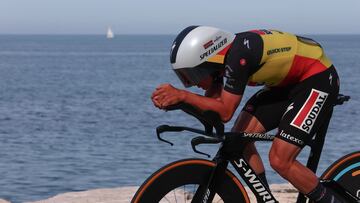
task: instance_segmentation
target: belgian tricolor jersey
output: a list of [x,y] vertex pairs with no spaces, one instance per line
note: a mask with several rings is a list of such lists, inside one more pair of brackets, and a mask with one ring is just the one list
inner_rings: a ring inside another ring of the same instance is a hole
[[289,33],[273,30],[253,30],[236,34],[235,39],[227,51],[225,61],[225,76],[227,79],[225,86],[225,90],[235,94],[243,94],[246,85],[286,86],[298,83],[310,77],[327,69],[332,65],[331,61],[327,58],[321,46],[315,41],[311,39],[294,35]]

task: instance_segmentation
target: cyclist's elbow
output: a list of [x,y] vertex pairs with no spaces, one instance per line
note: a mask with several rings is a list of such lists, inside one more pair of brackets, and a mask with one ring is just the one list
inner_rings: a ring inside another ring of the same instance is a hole
[[233,115],[233,113],[229,113],[228,112],[221,114],[221,119],[223,123],[226,123],[231,120],[231,119]]
[[225,123],[226,123],[232,119],[230,118],[222,118],[222,122]]
[[221,110],[219,109],[221,113],[221,118],[224,123],[230,121],[238,106],[241,100],[241,95],[235,95],[228,93],[226,93],[226,91],[222,91],[225,92],[220,99],[219,101],[221,102]]

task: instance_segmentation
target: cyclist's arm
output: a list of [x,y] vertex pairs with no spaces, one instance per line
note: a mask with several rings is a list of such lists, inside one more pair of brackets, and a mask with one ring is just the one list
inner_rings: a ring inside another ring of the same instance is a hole
[[[216,91],[212,93],[208,92],[207,94],[215,98],[211,98],[198,95],[185,90],[181,90],[173,87],[169,84],[165,84],[158,87],[156,91],[153,93],[152,98],[154,105],[161,109],[166,109],[167,106],[181,102],[188,103],[202,110],[209,110],[217,112],[221,117],[222,121],[226,122],[230,120],[232,117],[241,100],[246,85],[251,74],[250,69],[254,68],[249,64],[255,64],[247,51],[247,47],[244,47],[241,40],[233,44],[237,48],[232,48],[229,53],[225,65],[225,76],[227,80],[224,87],[219,90],[218,94]],[[220,97],[216,98],[216,92],[219,96]]]
[[[229,121],[232,117],[237,108],[241,101],[243,93],[245,89],[247,82],[249,78],[250,68],[248,61],[248,57],[238,52],[234,53],[233,52],[229,54],[228,59],[226,64],[225,75],[227,79],[224,88],[221,89],[220,97],[216,99],[203,97],[199,95],[183,90],[183,101],[197,107],[202,110],[211,110],[216,112],[220,114],[221,120],[225,122]],[[242,63],[238,62],[242,60],[246,60]]]
[[241,100],[242,96],[243,95],[238,95],[230,93],[223,89],[222,88],[221,93],[219,98],[211,98],[198,95],[185,90],[182,90],[183,98],[183,102],[190,104],[204,111],[209,110],[217,112],[220,116],[223,122],[225,122],[229,121],[232,117]]
[[239,104],[242,98],[243,93],[251,75],[257,71],[261,66],[258,65],[260,62],[262,54],[262,39],[258,35],[250,33],[245,33],[237,36],[234,41],[232,46],[227,56],[225,64],[225,76],[227,80],[224,87],[221,90],[220,97],[216,100],[212,100],[208,98],[202,98],[192,93],[188,92],[185,93],[185,101],[203,110],[212,110],[218,112],[225,123],[230,120]]
[[217,79],[215,80],[217,81],[214,81],[211,87],[209,88],[211,89],[206,90],[204,96],[214,98],[220,98],[221,96],[221,92],[223,88],[223,79],[222,77]]

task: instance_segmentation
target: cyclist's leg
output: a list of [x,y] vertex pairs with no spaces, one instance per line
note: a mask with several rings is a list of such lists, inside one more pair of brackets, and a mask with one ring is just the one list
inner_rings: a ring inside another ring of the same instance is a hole
[[273,169],[279,173],[283,178],[287,180],[296,188],[302,193],[306,195],[310,200],[321,203],[326,203],[330,202],[334,203],[338,203],[342,202],[336,197],[334,193],[330,188],[326,188],[319,182],[318,178],[312,171],[296,160],[297,155],[301,152],[301,148],[295,145],[285,141],[279,138],[275,138],[269,154],[270,163]]
[[[256,117],[245,111],[242,111],[239,115],[232,129],[233,132],[248,132],[259,133],[263,133],[266,131],[262,124],[260,123]],[[243,155],[244,157],[248,162],[254,170],[257,175],[261,174],[265,172],[264,166],[262,162],[261,158],[255,146],[254,142],[248,142],[244,147]]]
[[285,141],[279,138],[275,138],[273,142],[272,146],[270,150],[269,157],[270,163],[273,169],[279,173],[283,178],[287,180],[295,186],[298,190],[304,194],[307,194],[313,190],[316,186],[318,182],[318,179],[314,173],[309,169],[296,160],[296,158],[300,152],[302,148],[300,147]]
[[[331,68],[321,73],[311,77],[294,87],[290,94],[290,98],[292,102],[280,122],[279,127],[279,131],[274,141],[270,151],[270,164],[279,174],[290,182],[301,192],[305,194],[312,194],[319,186],[319,181],[314,173],[295,159],[301,150],[311,139],[326,119],[333,107],[333,103],[337,96],[338,92],[338,78],[334,68]],[[317,192],[320,196],[326,194],[322,188],[322,193]]]
[[[246,104],[237,119],[232,129],[232,131],[242,132],[240,131],[255,133],[263,133],[273,129],[277,127],[284,111],[285,111],[288,104],[288,99],[287,94],[289,90],[288,88],[269,88],[265,87],[252,96]],[[249,142],[244,144],[243,149],[243,153],[244,157],[249,163],[254,170],[257,175],[262,179],[264,183],[267,183],[265,173],[264,166],[262,162],[261,158],[255,146],[254,142]]]
[[278,138],[275,138],[269,154],[270,158],[270,164],[281,176],[287,180],[296,188],[302,193],[309,197],[313,201],[321,203],[329,203],[327,202],[337,203],[342,202],[335,196],[333,191],[329,188],[325,188],[319,181],[316,175],[309,169],[296,160],[297,155],[301,152],[301,148],[297,146]]

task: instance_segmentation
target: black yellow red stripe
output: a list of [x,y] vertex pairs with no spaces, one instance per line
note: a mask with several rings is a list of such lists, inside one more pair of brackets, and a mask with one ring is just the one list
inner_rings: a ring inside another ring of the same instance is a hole
[[225,56],[227,52],[231,46],[231,44],[229,44],[229,45],[225,47],[225,48],[215,55],[209,58],[207,61],[208,62],[218,63],[223,64],[224,62]]

